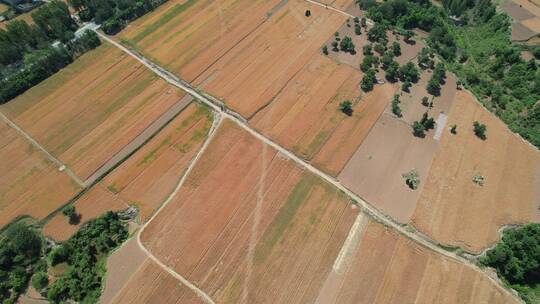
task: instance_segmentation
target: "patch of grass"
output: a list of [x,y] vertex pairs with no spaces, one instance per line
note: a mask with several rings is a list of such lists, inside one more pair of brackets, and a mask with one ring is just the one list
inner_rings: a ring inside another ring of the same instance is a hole
[[151,162],[156,159],[156,155],[157,151],[166,146],[170,145],[171,141],[171,140],[170,136],[168,136],[156,147],[147,153],[143,158],[143,159],[138,162],[136,166],[139,167],[147,164]]
[[115,194],[118,194],[121,190],[117,188],[117,186],[113,183],[109,185],[108,184],[107,188],[109,191]]

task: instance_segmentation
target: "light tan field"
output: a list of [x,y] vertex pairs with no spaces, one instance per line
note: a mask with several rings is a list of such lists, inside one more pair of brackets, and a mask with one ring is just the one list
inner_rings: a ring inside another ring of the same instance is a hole
[[15,99],[1,106],[0,110],[31,135],[52,154],[68,165],[83,181],[87,178],[108,160],[148,127],[154,121],[182,98],[184,93],[160,79],[135,60],[110,45],[106,44],[97,49],[87,53],[67,67]]
[[125,202],[116,197],[104,188],[103,183],[99,183],[93,187],[74,203],[76,213],[80,215],[80,220],[78,224],[70,224],[68,217],[64,216],[61,212],[55,215],[43,228],[44,235],[52,238],[57,241],[64,241],[68,239],[85,223],[93,219],[98,217],[108,211],[117,211],[128,208],[128,206]]
[[9,8],[9,6],[3,3],[0,3],[0,14],[6,12]]
[[350,248],[350,255],[348,259],[342,262],[342,269],[334,269],[330,272],[320,295],[318,303],[426,303],[468,303],[472,304],[481,303],[496,303],[507,304],[520,302],[481,272],[433,253],[377,223],[369,221],[363,230],[361,239],[356,245]]
[[510,16],[516,21],[512,25],[512,32],[511,36],[512,40],[523,41],[530,39],[540,33],[540,7],[538,3],[531,2],[530,0],[513,0],[504,2],[501,6],[506,12]]
[[[497,230],[502,224],[522,223],[540,219],[538,212],[540,201],[540,153],[515,135],[496,117],[480,106],[467,91],[458,91],[449,114],[448,126],[457,124],[457,135],[445,131],[442,136],[439,149],[435,156],[412,220],[413,225],[431,237],[443,243],[462,247],[467,250],[480,251],[494,243],[499,237]],[[473,134],[473,121],[478,121],[487,125],[487,140],[483,141]],[[475,173],[486,177],[484,186],[477,185],[471,181]]]
[[48,160],[42,152],[36,149],[24,138],[9,126],[1,121],[0,126],[0,170],[1,174],[0,181],[0,226],[3,226],[19,216],[28,215],[40,220],[64,204],[81,189],[67,174],[59,171],[57,166]]
[[150,217],[154,211],[172,191],[189,162],[198,150],[205,138],[212,122],[211,114],[207,108],[199,105],[192,103],[167,126],[144,146],[105,178],[104,183],[110,191],[114,193],[125,202],[138,206],[141,218],[144,221]]

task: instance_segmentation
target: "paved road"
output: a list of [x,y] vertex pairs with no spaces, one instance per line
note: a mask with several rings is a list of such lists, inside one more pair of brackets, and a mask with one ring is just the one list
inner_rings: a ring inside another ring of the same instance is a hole
[[[339,181],[316,168],[306,161],[300,158],[293,153],[251,128],[243,118],[238,113],[226,108],[216,99],[205,93],[201,93],[186,82],[179,79],[171,73],[136,52],[125,47],[102,33],[97,32],[100,37],[114,45],[139,61],[165,80],[173,85],[178,87],[221,114],[220,117],[229,119],[258,139],[275,149],[288,158],[307,170],[323,179],[334,186],[341,190],[353,200],[365,213],[386,226],[394,229],[402,235],[431,250],[453,260],[461,262],[481,271],[475,264],[452,251],[445,250],[435,241],[415,231],[409,230],[406,227],[399,224],[382,212],[342,185]],[[500,283],[488,275],[488,277],[500,286]],[[188,282],[191,286],[195,287],[196,292],[204,293]],[[513,295],[506,288],[501,289]],[[168,271],[175,272],[167,267]],[[166,266],[159,261],[160,265]],[[178,273],[175,276],[181,277]],[[153,258],[158,262],[157,258]]]
[[0,111],[0,118],[9,126],[15,130],[32,144],[32,146],[36,148],[42,152],[49,160],[57,166],[59,170],[64,172],[74,180],[79,186],[83,188],[85,187],[85,183],[79,179],[77,175],[73,172],[63,163],[58,159],[51,154],[35,140],[33,138],[30,134],[27,133],[2,113]]

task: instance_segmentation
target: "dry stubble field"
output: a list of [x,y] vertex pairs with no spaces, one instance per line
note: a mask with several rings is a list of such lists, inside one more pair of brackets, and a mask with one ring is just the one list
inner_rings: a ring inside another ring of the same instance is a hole
[[124,209],[133,204],[138,207],[141,221],[145,222],[161,204],[173,189],[190,161],[205,139],[212,121],[211,114],[206,107],[192,103],[175,118],[159,133],[134,154],[78,199],[74,204],[77,213],[81,215],[80,223],[76,225],[69,224],[67,217],[60,213],[54,216],[44,227],[44,234],[62,242],[75,233],[82,224],[110,210],[115,211]]
[[[540,203],[540,152],[514,134],[496,117],[484,109],[467,91],[458,91],[450,111],[447,126],[457,124],[458,132],[455,136],[446,130],[442,136],[439,148],[434,159],[411,222],[421,231],[441,242],[474,251],[480,251],[494,243],[499,237],[497,231],[499,227],[505,224],[521,223],[540,220],[538,208]],[[487,139],[484,141],[475,136],[472,127],[473,121],[479,121],[487,125]],[[472,178],[476,173],[485,176],[485,184],[481,187],[473,183]]]
[[[177,195],[149,225],[142,235],[143,244],[160,260],[203,290],[218,303],[315,303],[390,303],[398,300],[404,303],[455,303],[514,303],[514,299],[482,273],[464,265],[445,259],[419,246],[359,213],[342,193],[301,169],[226,120],[211,144]],[[122,298],[136,299],[155,294],[160,287],[161,281],[134,275],[122,290]],[[356,236],[347,241],[351,227],[357,228]],[[190,296],[183,293],[178,297]]]
[[48,151],[70,167],[83,181],[138,135],[164,112],[180,100],[184,93],[160,79],[135,60],[112,46],[105,44],[86,54],[75,62],[15,99],[1,106],[0,110],[28,133]]
[[55,164],[49,161],[41,151],[34,148],[31,143],[9,126],[2,122],[0,126],[0,170],[1,174],[0,181],[0,227],[19,216],[26,215],[41,219],[65,203],[82,188],[65,173],[60,172]]

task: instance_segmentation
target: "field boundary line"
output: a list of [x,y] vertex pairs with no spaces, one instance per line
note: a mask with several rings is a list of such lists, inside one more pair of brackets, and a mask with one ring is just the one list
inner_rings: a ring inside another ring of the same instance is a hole
[[137,234],[137,242],[142,251],[153,261],[159,266],[187,287],[193,291],[205,302],[211,304],[215,304],[211,297],[203,291],[174,270],[163,263],[148,250],[143,244],[141,240],[141,235],[145,229],[168,204],[172,201],[183,185],[189,174],[199,159],[204,153],[204,152],[209,145],[223,119],[219,112],[214,112],[214,120],[211,128],[208,133],[207,139],[197,153],[195,157],[191,160],[189,165],[185,171],[174,189],[162,204],[147,222],[140,229]]
[[68,168],[66,164],[65,164],[55,157],[50,153],[34,139],[31,135],[27,133],[21,128],[1,112],[0,111],[0,116],[4,122],[18,133],[23,136],[26,140],[30,142],[33,147],[38,149],[46,156],[48,160],[55,164],[58,168],[59,171],[64,172],[81,187],[84,188],[86,187],[85,183],[81,180],[79,178],[72,170]]
[[[393,229],[398,233],[425,248],[448,258],[466,265],[484,274],[498,286],[502,290],[518,300],[518,298],[511,291],[503,287],[502,283],[488,275],[474,263],[463,256],[451,251],[444,249],[439,242],[408,228],[408,227],[397,222],[381,210],[377,208],[343,185],[335,178],[325,173],[308,162],[251,127],[243,117],[236,112],[226,107],[215,98],[206,92],[200,92],[185,81],[180,79],[163,68],[159,66],[140,54],[127,48],[99,31],[95,30],[100,37],[116,46],[149,68],[159,76],[168,82],[182,89],[192,96],[216,111],[224,118],[228,118],[250,134],[270,146],[301,167],[322,179],[340,190],[357,204],[360,209],[377,222],[385,226]],[[201,154],[197,154],[197,159]]]

